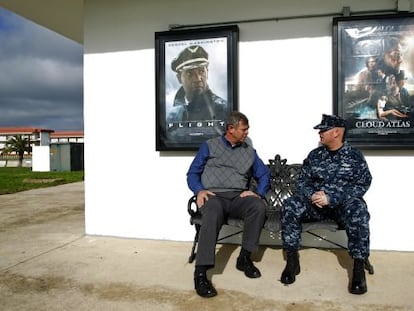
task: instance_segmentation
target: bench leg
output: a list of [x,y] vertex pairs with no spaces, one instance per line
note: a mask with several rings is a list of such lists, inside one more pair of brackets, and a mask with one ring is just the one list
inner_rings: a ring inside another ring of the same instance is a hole
[[194,239],[192,248],[191,253],[189,257],[188,262],[191,263],[193,262],[196,256],[196,248],[198,241],[199,237],[200,225],[196,224],[195,225],[196,233]]

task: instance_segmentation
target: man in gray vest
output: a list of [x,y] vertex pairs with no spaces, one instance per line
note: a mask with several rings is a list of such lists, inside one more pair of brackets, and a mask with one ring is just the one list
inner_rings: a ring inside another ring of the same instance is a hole
[[[194,276],[195,290],[202,297],[212,297],[217,295],[217,291],[208,279],[206,274],[207,270],[214,267],[215,261],[215,248],[219,232],[227,217],[239,218],[244,220],[244,230],[240,254],[237,259],[236,268],[244,273],[248,278],[257,278],[261,276],[259,269],[255,267],[251,259],[251,253],[257,251],[260,235],[265,219],[266,204],[263,198],[270,186],[270,173],[268,168],[258,156],[255,149],[246,141],[249,129],[249,122],[247,117],[239,112],[232,112],[227,120],[225,134],[208,140],[202,144],[191,165],[187,174],[188,187],[197,195],[197,203],[203,216],[203,222],[200,231]],[[257,181],[257,186],[254,192],[249,189],[249,182],[252,177]]]

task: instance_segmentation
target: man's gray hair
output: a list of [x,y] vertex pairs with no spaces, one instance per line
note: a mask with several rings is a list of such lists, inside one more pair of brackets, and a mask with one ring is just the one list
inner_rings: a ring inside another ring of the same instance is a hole
[[247,125],[249,124],[249,122],[247,116],[242,113],[238,111],[235,111],[231,112],[227,119],[226,126],[227,129],[230,125],[234,125],[232,126],[236,127],[240,124],[238,123],[241,122]]

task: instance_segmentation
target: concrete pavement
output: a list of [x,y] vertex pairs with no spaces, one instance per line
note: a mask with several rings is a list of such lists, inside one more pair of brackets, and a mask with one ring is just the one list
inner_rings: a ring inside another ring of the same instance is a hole
[[285,263],[282,258],[282,250],[278,247],[262,247],[254,259],[263,276],[259,279],[248,279],[234,267],[240,247],[229,244],[218,246],[217,265],[211,274],[213,283],[218,291],[218,296],[210,299],[204,299],[197,296],[193,289],[193,264],[186,263],[192,243],[151,240],[129,239],[84,235],[84,184],[76,183],[0,196],[0,310],[211,310],[336,310],[414,310],[414,296],[411,291],[414,286],[414,252],[391,252],[373,251],[370,259],[375,269],[375,275],[367,275],[368,293],[360,296],[352,295],[347,292],[347,285],[351,275],[352,263],[345,251],[338,249],[333,250],[308,248],[300,252],[302,272],[291,286],[283,286],[278,280]]

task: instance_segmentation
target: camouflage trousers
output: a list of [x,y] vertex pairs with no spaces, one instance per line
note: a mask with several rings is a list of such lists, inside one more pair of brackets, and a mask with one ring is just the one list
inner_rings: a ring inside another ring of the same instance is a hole
[[335,220],[340,226],[345,228],[348,240],[348,252],[353,259],[366,259],[369,255],[370,234],[369,225],[370,216],[365,201],[361,198],[353,198],[347,201],[341,206],[333,208],[329,207],[321,208],[312,205],[310,201],[295,195],[286,200],[282,208],[281,215],[282,239],[284,249],[293,249],[298,250],[301,242],[302,222],[317,221],[327,219]]

